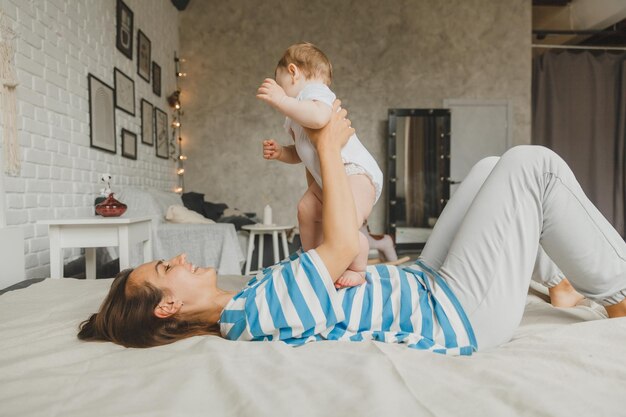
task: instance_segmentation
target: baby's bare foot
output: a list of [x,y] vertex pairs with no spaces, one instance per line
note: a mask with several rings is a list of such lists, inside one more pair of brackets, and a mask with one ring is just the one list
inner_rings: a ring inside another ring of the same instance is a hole
[[564,278],[561,282],[554,287],[549,288],[549,293],[551,304],[556,307],[572,307],[576,305],[580,301],[585,297],[577,292],[567,279]]
[[356,286],[363,284],[365,281],[365,272],[358,272],[350,270],[346,270],[343,274],[335,283],[335,287],[339,289],[344,288]]

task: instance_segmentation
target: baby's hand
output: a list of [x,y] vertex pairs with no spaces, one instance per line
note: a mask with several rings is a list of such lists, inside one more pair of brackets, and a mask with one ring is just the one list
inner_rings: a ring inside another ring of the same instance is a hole
[[276,81],[270,78],[266,78],[257,91],[257,98],[258,98],[276,108],[278,108],[280,104],[287,96],[284,91],[282,87],[277,84]]
[[279,159],[282,152],[282,146],[274,141],[273,139],[263,140],[263,158],[270,160],[275,159]]

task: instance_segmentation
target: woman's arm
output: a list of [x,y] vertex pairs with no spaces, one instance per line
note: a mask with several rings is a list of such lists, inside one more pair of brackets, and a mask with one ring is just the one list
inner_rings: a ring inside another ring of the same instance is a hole
[[257,91],[257,97],[269,104],[300,125],[306,128],[317,129],[321,128],[327,124],[331,115],[331,108],[324,103],[318,101],[308,100],[300,101],[295,98],[287,96],[281,86],[277,84],[275,80],[267,77]]
[[339,111],[340,100],[335,100],[330,120],[324,128],[317,130],[306,129],[319,154],[323,187],[323,197],[322,222],[324,242],[315,249],[323,261],[333,280],[336,281],[346,269],[358,253],[359,249],[358,231],[356,217],[356,210],[354,201],[340,153],[342,148],[354,132],[350,121],[344,117],[348,114],[344,108]]

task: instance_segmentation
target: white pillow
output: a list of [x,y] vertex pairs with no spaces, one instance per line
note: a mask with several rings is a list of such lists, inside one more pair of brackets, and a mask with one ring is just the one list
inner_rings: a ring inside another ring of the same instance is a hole
[[226,208],[223,213],[223,216],[226,217],[236,216],[239,217],[247,217],[245,214],[245,213],[238,209],[234,208]]
[[211,224],[215,223],[213,220],[209,219],[194,211],[190,210],[183,206],[179,205],[170,205],[167,210],[166,215],[166,220],[173,223],[200,223]]

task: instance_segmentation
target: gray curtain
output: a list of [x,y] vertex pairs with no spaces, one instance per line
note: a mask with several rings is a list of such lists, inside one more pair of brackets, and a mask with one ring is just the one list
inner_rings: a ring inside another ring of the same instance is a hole
[[533,118],[532,133],[533,143],[544,145],[554,150],[569,164],[586,194],[623,237],[625,236],[625,188],[626,170],[625,166],[626,152],[626,53],[615,54],[604,52],[597,54],[586,52],[547,52],[533,62],[533,85],[532,104]]

